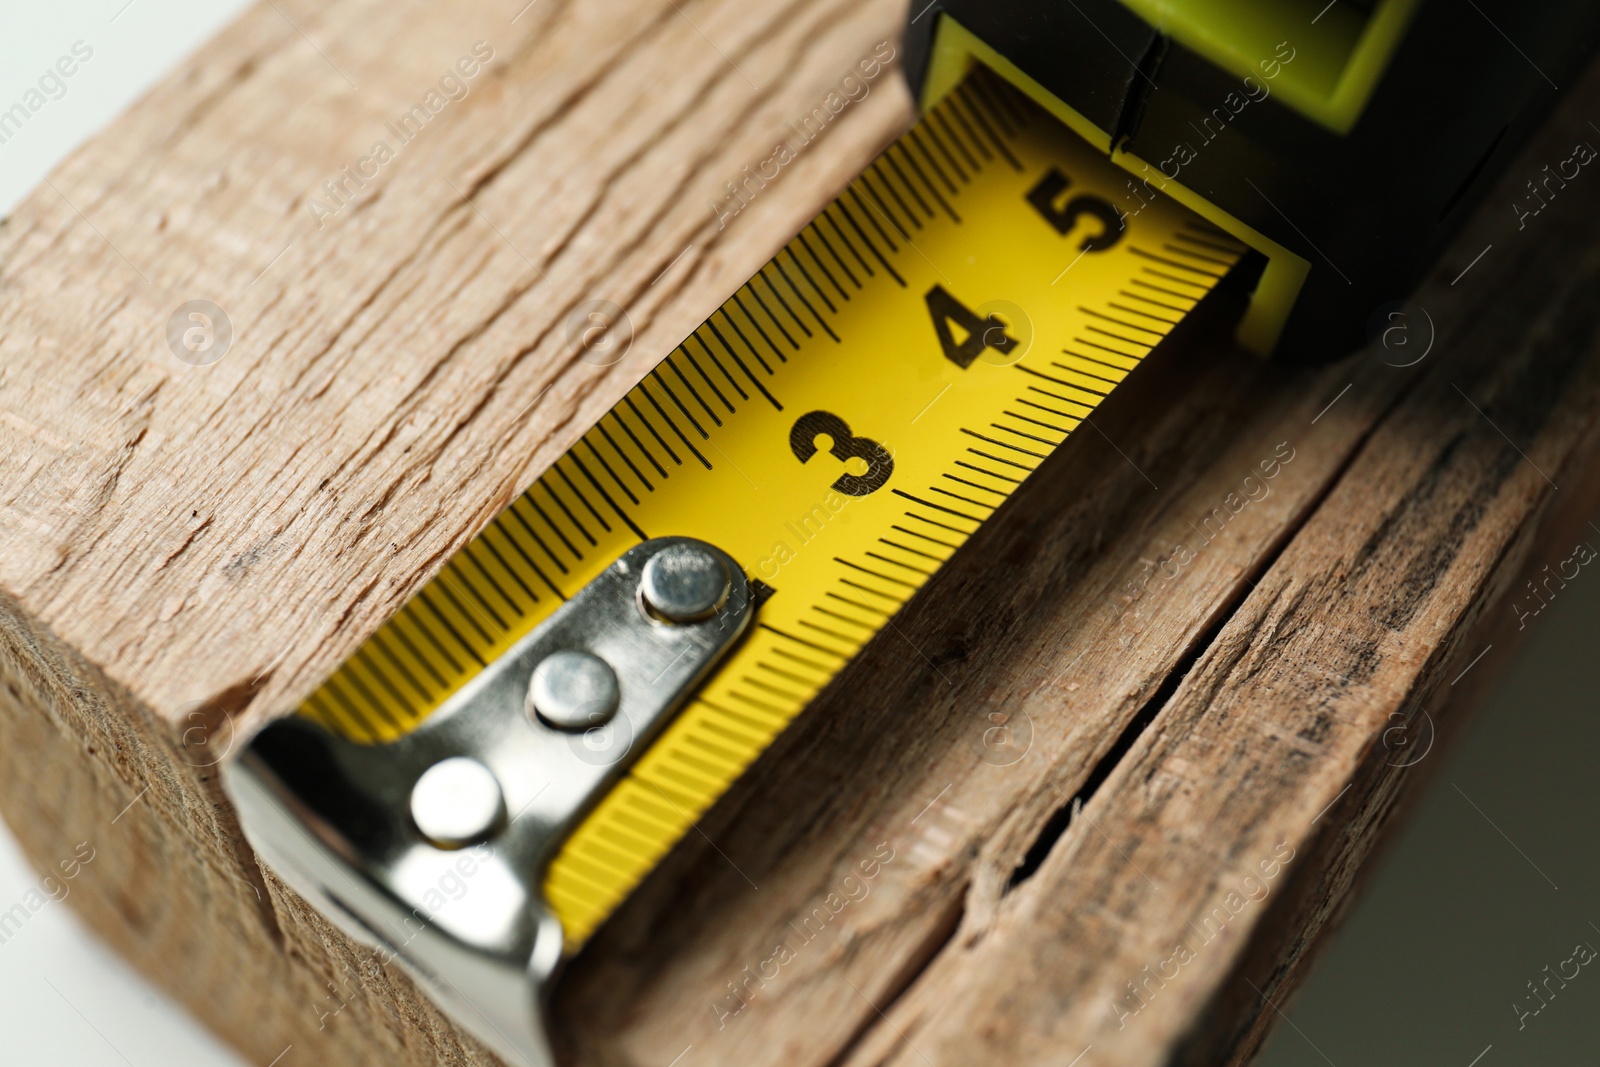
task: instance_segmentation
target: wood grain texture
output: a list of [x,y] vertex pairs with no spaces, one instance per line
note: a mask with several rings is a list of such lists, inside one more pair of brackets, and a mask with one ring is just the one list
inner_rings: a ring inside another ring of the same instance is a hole
[[[0,228],[0,607],[5,619],[4,815],[38,863],[85,838],[100,850],[72,897],[111,943],[262,1064],[291,1044],[314,1061],[344,1063],[484,1062],[400,977],[377,968],[255,866],[208,766],[241,729],[290,708],[496,511],[739,284],[910,119],[909,98],[888,70],[749,208],[721,228],[709,204],[784,137],[879,41],[898,39],[899,4],[572,3],[314,4],[277,0],[251,10],[61,167]],[[206,368],[181,363],[166,345],[167,319],[192,298],[221,304],[234,325],[232,349]],[[625,359],[604,368],[583,361],[566,325],[570,310],[591,299],[626,306],[636,337]],[[481,40],[493,56],[407,143],[390,131]],[[382,139],[396,152],[362,188],[344,176]],[[309,202],[338,205],[323,183],[344,181],[349,202],[329,218]]]
[[[1244,1062],[1254,1050],[1297,974],[1401,800],[1432,767],[1403,748],[1422,739],[1424,711],[1447,733],[1464,707],[1451,683],[1470,665],[1473,692],[1487,685],[1494,659],[1475,662],[1484,645],[1513,646],[1517,628],[1507,601],[1545,563],[1569,555],[1577,522],[1595,512],[1599,367],[1592,293],[1600,257],[1590,192],[1573,197],[1542,233],[1518,234],[1510,209],[1516,169],[1418,298],[1441,327],[1433,355],[1404,371],[1366,355],[1313,374],[1252,367],[1223,352],[1166,352],[1167,367],[1115,397],[1095,420],[1150,481],[1095,437],[1075,439],[913,606],[899,629],[938,666],[937,677],[888,632],[818,701],[813,723],[749,775],[748,789],[703,824],[708,843],[680,851],[579,961],[564,990],[582,1059],[637,1064],[690,1042],[714,1061],[769,1063],[1069,1063],[1151,1064]],[[1203,549],[1195,526],[1281,441],[1296,449],[1265,499],[1247,507]],[[821,938],[795,929],[881,840],[896,850],[868,896],[843,908]],[[1003,769],[984,758],[980,735],[996,714],[1032,724],[1028,755]],[[1524,159],[1537,160],[1569,147],[1598,88],[1591,78]],[[1146,577],[1182,543],[1196,556],[1171,579]],[[794,948],[770,981],[760,969],[781,942]],[[1456,287],[1449,284],[1491,240],[1496,252]]]
[[[407,1064],[492,1062],[392,970],[350,945],[253,860],[216,785],[213,761],[239,733],[291,708],[459,546],[763,261],[911,118],[905,88],[887,73],[726,229],[707,206],[905,17],[899,3],[488,4],[277,3],[252,10],[67,163],[0,228],[0,680],[0,809],[37,862],[52,863],[85,839],[100,851],[71,897],[107,939],[256,1061]],[[1440,328],[1433,354],[1405,370],[1367,354],[1315,372],[1257,363],[1196,330],[1120,389],[778,742],[584,950],[556,992],[557,1039],[570,1063],[685,1064],[1066,1063],[1214,1063],[1246,1060],[1353,885],[1395,810],[1432,767],[1393,743],[1424,711],[1447,734],[1466,706],[1451,682],[1485,644],[1512,647],[1506,597],[1544,564],[1599,495],[1596,428],[1600,189],[1575,185],[1524,233],[1494,197],[1419,298]],[[340,211],[319,221],[308,206],[480,40],[494,56]],[[234,322],[234,347],[211,367],[185,366],[164,339],[172,310],[197,297],[218,302]],[[570,310],[595,298],[626,307],[637,335],[625,359],[603,369],[582,361],[566,329]],[[1562,158],[1600,90],[1591,78],[1524,159]],[[1496,247],[1455,286],[1448,284],[1489,241]],[[1498,657],[1489,656],[1468,675],[1480,691]]]

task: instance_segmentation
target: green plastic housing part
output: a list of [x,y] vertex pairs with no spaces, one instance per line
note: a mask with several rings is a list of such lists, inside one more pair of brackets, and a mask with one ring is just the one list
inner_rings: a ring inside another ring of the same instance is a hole
[[[1381,0],[1367,9],[1348,0],[1334,0],[1307,22],[1322,31],[1302,40],[1296,62],[1283,68],[1275,88],[1283,103],[1334,132],[1345,134],[1355,125],[1416,12],[1420,0]],[[1270,55],[1285,33],[1280,17],[1286,5],[1274,0],[1121,0],[1154,29],[1239,77],[1256,74],[1258,58]]]
[[914,6],[905,37],[905,73],[922,108],[933,106],[978,62],[1008,79],[1128,172],[1129,189],[1165,192],[1259,252],[1265,261],[1237,336],[1246,349],[1308,363],[1334,358],[1363,347],[1383,309],[1408,296],[1523,144],[1600,44],[1600,4],[1587,0],[1297,0],[936,0]]
[[[1265,357],[1274,350],[1310,269],[1309,261],[1232,215],[1200,193],[1175,180],[1163,179],[1160,191],[1265,255],[1266,261],[1250,301],[1236,329],[1235,338],[1245,350]],[[972,63],[979,62],[1005,77],[1085,140],[1107,154],[1111,161],[1141,179],[1154,165],[1128,150],[1126,144],[1113,144],[1113,135],[1045,89],[1042,85],[952,17],[942,21],[918,106],[925,112],[963,80]]]

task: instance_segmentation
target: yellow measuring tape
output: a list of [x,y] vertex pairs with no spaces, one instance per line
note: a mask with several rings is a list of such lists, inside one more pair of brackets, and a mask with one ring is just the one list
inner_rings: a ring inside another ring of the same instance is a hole
[[703,538],[737,559],[765,597],[751,633],[572,835],[547,872],[546,897],[574,950],[829,680],[1233,266],[1246,249],[1172,201],[1161,199],[1122,221],[1115,209],[1126,175],[1004,81],[980,67],[887,151],[513,503],[306,700],[300,711],[354,742],[379,743],[401,737],[629,548],[652,536]]

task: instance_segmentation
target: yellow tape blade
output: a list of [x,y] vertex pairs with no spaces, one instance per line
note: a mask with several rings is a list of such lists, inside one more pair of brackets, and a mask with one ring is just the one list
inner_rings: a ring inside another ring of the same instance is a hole
[[573,834],[547,873],[546,894],[574,949],[856,652],[1230,269],[1244,249],[1170,200],[1128,202],[1124,174],[1021,95],[981,68],[895,144],[617,405],[307,700],[302,711],[352,740],[377,743],[400,737],[628,548],[649,536],[684,535],[716,543],[770,590],[755,629]]

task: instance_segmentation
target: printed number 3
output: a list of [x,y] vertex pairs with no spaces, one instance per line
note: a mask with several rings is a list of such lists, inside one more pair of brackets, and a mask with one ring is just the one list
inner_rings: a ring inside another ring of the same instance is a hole
[[790,435],[790,448],[801,464],[807,463],[819,450],[815,440],[820,434],[831,438],[830,455],[841,462],[856,458],[866,462],[866,471],[862,474],[843,473],[831,484],[833,490],[852,496],[865,496],[882,487],[889,479],[895,467],[889,451],[876,441],[853,435],[848,425],[839,416],[820,409],[803,415],[793,425]]

